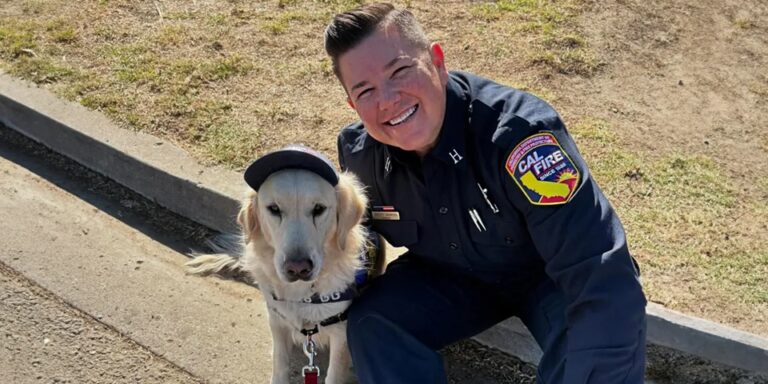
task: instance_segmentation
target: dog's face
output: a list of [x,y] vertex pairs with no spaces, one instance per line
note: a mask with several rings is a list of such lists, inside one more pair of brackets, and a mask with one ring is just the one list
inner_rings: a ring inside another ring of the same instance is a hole
[[260,187],[257,194],[250,198],[243,207],[238,218],[246,237],[246,242],[255,241],[264,241],[273,249],[272,262],[277,276],[285,282],[304,281],[314,281],[322,269],[331,246],[341,250],[345,248],[347,236],[354,226],[360,223],[365,207],[365,202],[356,184],[350,182],[348,175],[342,175],[336,188],[315,173],[297,169],[289,169],[276,172],[268,177]]

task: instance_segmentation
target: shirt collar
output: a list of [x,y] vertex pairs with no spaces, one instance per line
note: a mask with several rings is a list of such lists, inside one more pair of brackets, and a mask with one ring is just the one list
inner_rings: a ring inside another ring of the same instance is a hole
[[466,95],[454,79],[450,78],[447,84],[446,109],[443,124],[438,139],[437,143],[428,155],[436,158],[450,165],[460,164],[466,156],[465,146],[468,102]]

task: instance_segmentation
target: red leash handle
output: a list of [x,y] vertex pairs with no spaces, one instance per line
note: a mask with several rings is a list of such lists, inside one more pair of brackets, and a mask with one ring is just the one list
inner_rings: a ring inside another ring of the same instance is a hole
[[306,333],[306,339],[303,344],[304,354],[308,357],[309,363],[302,368],[302,375],[304,378],[304,384],[317,384],[320,371],[319,367],[314,364],[314,359],[316,355],[315,344],[312,339],[312,335],[318,331],[316,326],[313,333],[312,331]]
[[304,384],[318,384],[318,378],[319,370],[316,370],[312,371],[308,371],[310,372],[305,371],[303,372],[304,378]]

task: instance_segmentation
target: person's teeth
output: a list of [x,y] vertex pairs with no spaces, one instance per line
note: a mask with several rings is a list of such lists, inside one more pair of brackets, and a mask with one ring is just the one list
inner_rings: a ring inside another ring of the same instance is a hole
[[406,111],[405,113],[398,117],[387,122],[391,125],[397,125],[401,123],[413,114],[416,110],[416,106],[414,106]]

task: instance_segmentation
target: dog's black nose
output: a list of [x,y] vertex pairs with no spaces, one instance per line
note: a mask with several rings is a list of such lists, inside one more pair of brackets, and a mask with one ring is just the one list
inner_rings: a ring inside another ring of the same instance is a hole
[[286,274],[291,280],[295,280],[299,279],[304,280],[308,280],[312,272],[313,264],[311,260],[307,258],[307,259],[290,260],[286,261],[284,265]]

